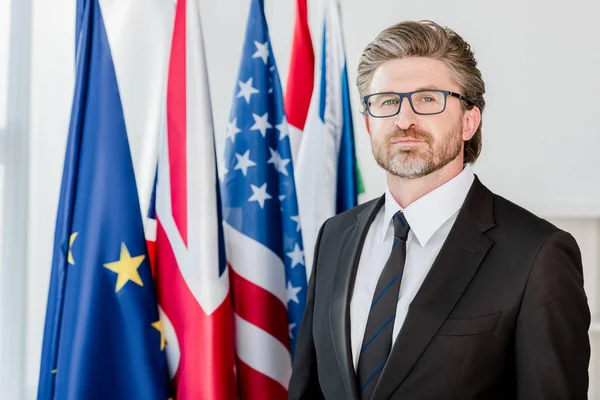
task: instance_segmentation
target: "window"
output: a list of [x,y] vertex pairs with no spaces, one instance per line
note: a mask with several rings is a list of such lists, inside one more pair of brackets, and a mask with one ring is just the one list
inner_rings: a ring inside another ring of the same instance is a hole
[[11,0],[0,0],[0,133],[3,133],[4,129],[6,129],[7,119],[8,80],[9,54],[10,24],[10,6]]
[[[11,0],[0,0],[0,146],[3,146],[0,149],[0,227],[3,226],[4,184],[4,171],[5,169],[4,146],[6,134],[7,122],[8,88],[9,52],[10,30],[10,6]],[[2,229],[0,229],[0,261],[2,258]]]

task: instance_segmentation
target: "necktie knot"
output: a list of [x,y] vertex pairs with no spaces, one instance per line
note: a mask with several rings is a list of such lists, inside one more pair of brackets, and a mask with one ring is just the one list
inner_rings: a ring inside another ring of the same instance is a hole
[[394,233],[394,237],[401,239],[405,241],[407,240],[410,227],[405,217],[402,212],[403,211],[399,211],[393,216]]

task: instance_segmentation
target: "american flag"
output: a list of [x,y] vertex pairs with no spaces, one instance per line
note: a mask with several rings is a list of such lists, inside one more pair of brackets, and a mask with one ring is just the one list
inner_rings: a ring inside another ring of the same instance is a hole
[[232,109],[228,123],[222,182],[223,214],[227,259],[231,267],[238,382],[241,397],[248,399],[286,399],[289,379],[291,375],[291,360],[300,322],[305,305],[307,282],[287,121],[285,116],[281,84],[272,50],[262,0],[252,0],[239,72],[235,86]]

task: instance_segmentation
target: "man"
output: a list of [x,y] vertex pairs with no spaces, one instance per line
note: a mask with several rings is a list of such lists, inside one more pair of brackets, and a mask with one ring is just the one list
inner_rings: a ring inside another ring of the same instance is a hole
[[481,114],[483,110],[485,87],[471,48],[457,33],[431,22],[404,22],[384,30],[364,51],[359,62],[357,84],[364,106],[364,116],[375,159],[386,170],[387,188],[385,195],[326,221],[318,236],[305,316],[301,325],[289,390],[289,399],[582,399],[587,397],[590,348],[587,332],[591,319],[584,291],[580,251],[572,236],[488,190],[470,170],[481,149]]

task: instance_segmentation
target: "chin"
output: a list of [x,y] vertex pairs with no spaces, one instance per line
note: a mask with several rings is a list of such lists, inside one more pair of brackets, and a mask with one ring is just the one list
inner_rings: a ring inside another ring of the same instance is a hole
[[392,174],[398,177],[408,179],[412,179],[419,178],[427,174],[430,169],[430,165],[426,161],[421,158],[412,157],[408,158],[404,157],[396,157],[393,162],[389,163],[388,168],[384,168]]
[[419,153],[412,150],[407,151],[399,152],[392,156],[387,159],[391,160],[390,164],[393,163],[397,165],[420,165],[427,164],[428,162],[425,155]]

